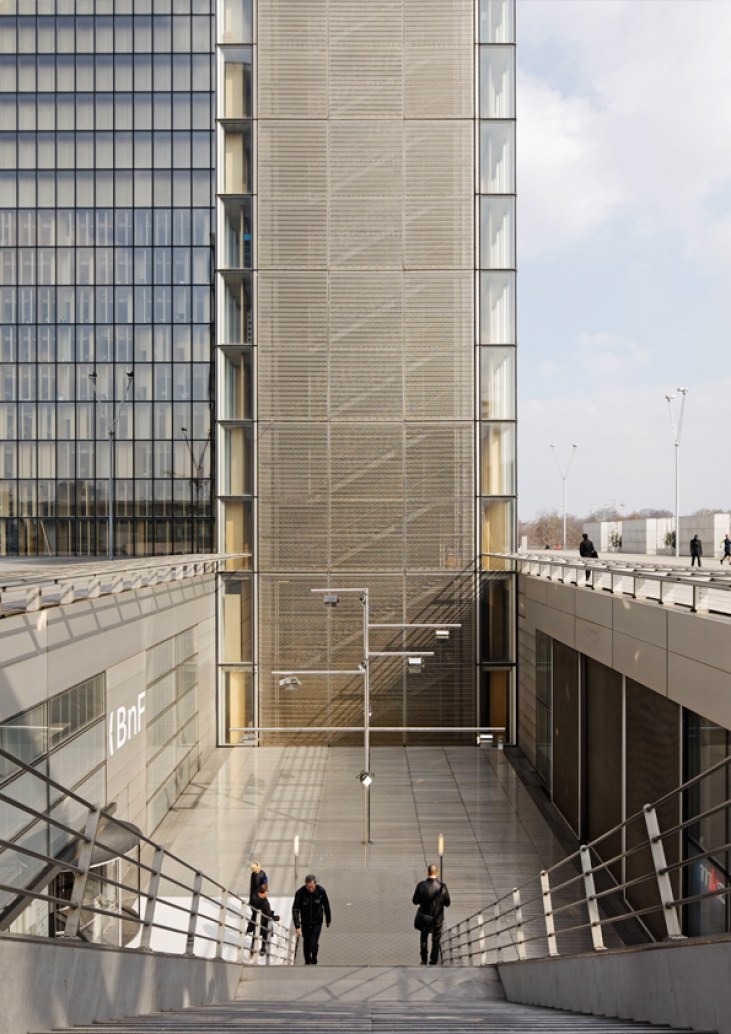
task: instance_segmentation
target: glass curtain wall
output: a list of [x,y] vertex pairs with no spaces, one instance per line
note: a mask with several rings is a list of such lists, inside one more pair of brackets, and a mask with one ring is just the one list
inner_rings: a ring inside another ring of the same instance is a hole
[[[213,203],[213,0],[182,0],[140,3],[129,0],[2,0],[0,14],[0,555],[146,555],[212,549],[210,413],[211,363],[211,243]],[[232,149],[232,177],[246,157],[244,137]],[[113,515],[113,544],[107,540],[110,507]]]
[[480,657],[482,668],[481,725],[506,725],[508,741],[514,738],[515,609],[514,574],[509,571],[509,563],[487,555],[513,551],[516,544],[516,219],[515,82],[515,0],[477,0],[476,71],[478,85],[477,158],[475,225],[477,284],[476,364],[480,387],[479,419],[479,483],[482,625]]
[[253,566],[255,477],[253,423],[254,415],[255,329],[253,303],[256,254],[254,231],[254,66],[255,56],[252,0],[218,0],[216,63],[217,91],[217,146],[216,279],[217,346],[219,551],[240,556],[227,562],[219,599],[219,676],[220,726],[224,743],[241,743],[247,739],[246,729],[254,724],[253,701],[254,597]]

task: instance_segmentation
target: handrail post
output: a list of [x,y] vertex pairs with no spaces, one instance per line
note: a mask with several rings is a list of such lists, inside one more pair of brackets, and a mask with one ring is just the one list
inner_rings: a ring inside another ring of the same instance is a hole
[[246,919],[246,905],[243,899],[239,899],[240,910],[238,920],[239,935],[237,947],[237,959],[242,964],[245,956],[245,941]]
[[549,876],[547,871],[543,870],[540,875],[543,908],[546,931],[548,951],[550,957],[557,957],[559,954],[557,947],[557,941],[555,931],[553,910]]
[[196,871],[193,884],[193,893],[189,918],[186,946],[186,954],[193,956],[194,952],[195,936],[200,907],[201,890],[202,882],[202,872]]
[[83,900],[85,895],[92,854],[96,839],[100,818],[100,810],[96,808],[90,808],[87,815],[84,833],[84,841],[80,850],[77,865],[79,870],[75,876],[72,891],[68,916],[65,927],[64,936],[69,937],[77,937],[79,933]]
[[667,935],[669,939],[682,939],[683,935],[680,926],[670,878],[667,868],[664,846],[662,840],[656,811],[653,805],[646,805],[643,810],[658,887],[659,894],[665,920]]
[[580,853],[584,884],[586,901],[591,931],[593,947],[595,951],[606,951],[603,941],[603,937],[597,900],[589,847],[583,844],[580,849]]
[[483,966],[487,966],[487,949],[485,946],[485,918],[481,911],[478,917],[478,925],[480,928],[480,961]]
[[495,926],[496,963],[499,963],[500,959],[500,918],[501,920],[499,902],[496,902],[493,909],[493,913]]
[[155,850],[151,867],[152,871],[147,892],[147,899],[141,935],[140,948],[150,950],[153,925],[161,878],[164,856],[164,849],[158,845]]
[[526,957],[526,953],[524,941],[523,921],[520,891],[518,888],[514,888],[512,894],[515,913],[517,949],[518,960],[524,960]]
[[221,896],[221,900],[219,912],[217,941],[216,958],[222,959],[225,941],[227,912],[228,891],[224,890]]

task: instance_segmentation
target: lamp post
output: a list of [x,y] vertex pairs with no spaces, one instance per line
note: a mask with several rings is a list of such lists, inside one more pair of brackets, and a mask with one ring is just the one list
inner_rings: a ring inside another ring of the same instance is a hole
[[196,459],[192,443],[188,435],[188,428],[181,426],[180,430],[184,439],[190,456],[191,466],[191,486],[194,491],[195,501],[193,515],[193,539],[192,544],[194,553],[198,551],[198,524],[196,519],[199,515],[200,488],[203,477],[203,464],[205,455],[211,439],[210,431],[197,461]]
[[673,400],[677,398],[677,394],[669,394],[665,396],[669,408],[675,452],[675,556],[679,558],[679,449],[681,441],[684,408],[688,389],[679,387],[675,390],[681,397],[679,415],[676,423],[673,407]]
[[298,866],[299,844],[299,835],[295,833],[293,840],[294,875],[294,880],[295,890],[297,889],[298,881]]
[[444,880],[444,876],[443,861],[445,850],[445,842],[443,834],[440,833],[438,837],[438,852],[440,865],[439,866],[442,883]]
[[421,671],[425,657],[434,655],[434,651],[417,650],[405,651],[370,651],[370,629],[434,629],[440,639],[448,638],[450,628],[460,628],[462,624],[436,623],[414,623],[382,624],[370,622],[369,588],[337,588],[311,589],[312,593],[322,595],[325,605],[336,607],[339,602],[339,594],[357,594],[363,609],[363,659],[355,670],[304,670],[272,671],[273,675],[284,676],[279,683],[290,689],[298,688],[300,675],[362,675],[364,686],[363,706],[364,710],[363,728],[364,740],[364,766],[358,778],[364,790],[364,833],[363,844],[371,844],[370,830],[371,826],[370,789],[374,779],[370,764],[370,658],[375,657],[406,657],[409,670],[413,672]]
[[[112,389],[112,399],[107,400],[111,411],[111,420],[104,419],[109,448],[108,467],[108,497],[107,501],[108,515],[108,559],[113,559],[114,555],[114,469],[115,451],[114,446],[116,429],[129,398],[132,386],[134,374],[132,370],[127,370],[125,392],[120,406],[115,415],[113,395],[115,394]],[[97,373],[94,371],[88,375],[96,403],[100,401],[97,391]]]
[[571,448],[571,453],[565,471],[563,469],[558,457],[555,446],[551,443],[550,447],[552,451],[562,479],[562,501],[563,523],[563,550],[566,551],[567,545],[567,517],[566,494],[566,480],[577,448],[577,444],[573,444]]

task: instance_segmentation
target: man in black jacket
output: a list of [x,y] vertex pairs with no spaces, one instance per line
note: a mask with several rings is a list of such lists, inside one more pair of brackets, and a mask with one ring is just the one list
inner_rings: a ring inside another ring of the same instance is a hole
[[427,964],[428,940],[431,934],[431,949],[429,960],[430,965],[436,965],[439,960],[441,934],[445,907],[449,907],[451,903],[449,892],[445,884],[440,881],[438,867],[432,864],[428,868],[428,878],[418,883],[412,899],[413,904],[418,905],[423,924],[420,930],[420,942],[421,964]]
[[292,909],[292,914],[297,936],[302,937],[305,965],[317,965],[319,939],[324,919],[328,928],[331,923],[331,910],[327,894],[324,887],[318,885],[316,875],[308,874],[305,878],[305,884],[296,892]]
[[698,567],[702,567],[701,558],[703,554],[702,542],[697,533],[696,533],[690,541],[691,568],[692,568],[697,560]]

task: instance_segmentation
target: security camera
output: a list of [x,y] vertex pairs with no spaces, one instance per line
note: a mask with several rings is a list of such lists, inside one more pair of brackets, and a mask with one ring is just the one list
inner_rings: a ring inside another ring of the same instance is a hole
[[339,602],[339,597],[334,593],[325,593],[323,596],[323,602],[327,605],[332,607],[336,607]]
[[279,680],[279,686],[291,691],[296,689],[302,685],[301,680],[295,676],[291,675],[292,676],[287,676]]
[[373,774],[365,770],[360,773],[359,779],[362,785],[367,788],[372,784],[373,780]]

